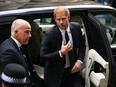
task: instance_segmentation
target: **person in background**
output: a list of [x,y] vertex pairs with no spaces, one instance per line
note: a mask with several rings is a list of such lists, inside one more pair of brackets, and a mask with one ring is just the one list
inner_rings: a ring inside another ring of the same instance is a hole
[[116,10],[116,0],[110,0],[112,1],[111,6],[115,8]]
[[30,24],[26,21],[22,19],[17,19],[15,20],[14,20],[11,26],[11,37],[6,40],[5,41],[1,43],[0,48],[0,74],[1,74],[5,66],[10,63],[14,63],[22,65],[26,70],[27,74],[28,72],[28,76],[30,75],[29,72],[28,68],[28,64],[26,60],[27,60],[26,56],[23,54],[22,47],[20,46],[28,44],[29,39],[31,36],[30,31],[31,33],[31,28]]
[[56,25],[46,32],[43,39],[41,44],[40,55],[41,61],[45,63],[44,74],[44,81],[47,85],[49,87],[82,87],[81,81],[80,78],[80,73],[81,65],[82,65],[85,54],[85,44],[84,39],[82,35],[81,29],[79,24],[75,22],[69,22],[70,18],[70,14],[69,9],[62,6],[59,6],[55,8],[54,13],[54,17],[56,24]]
[[104,4],[105,2],[105,0],[91,0],[89,1],[94,1],[98,3]]
[[26,75],[26,71],[24,67],[18,64],[12,63],[8,64],[7,64],[4,69],[1,76],[2,82],[2,87],[28,87],[25,85],[29,84],[30,81],[29,78],[25,77],[28,75]]

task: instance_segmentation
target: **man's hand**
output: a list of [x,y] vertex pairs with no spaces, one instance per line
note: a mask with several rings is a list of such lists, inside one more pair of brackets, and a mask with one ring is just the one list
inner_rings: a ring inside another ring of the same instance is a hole
[[64,44],[64,41],[62,41],[61,50],[60,50],[63,55],[64,55],[71,50],[72,50],[71,43],[69,40],[67,44]]
[[77,61],[76,62],[74,66],[71,71],[71,73],[73,73],[78,72],[81,68],[81,62]]

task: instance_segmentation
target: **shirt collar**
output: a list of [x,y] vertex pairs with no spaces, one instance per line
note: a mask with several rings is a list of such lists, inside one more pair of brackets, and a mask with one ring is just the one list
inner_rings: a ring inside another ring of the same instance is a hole
[[12,36],[10,37],[14,40],[18,47],[22,47],[21,46],[20,42],[13,37]]
[[68,23],[68,28],[66,30],[62,30],[64,29],[59,28],[61,32],[66,32],[64,31],[70,32],[70,28]]

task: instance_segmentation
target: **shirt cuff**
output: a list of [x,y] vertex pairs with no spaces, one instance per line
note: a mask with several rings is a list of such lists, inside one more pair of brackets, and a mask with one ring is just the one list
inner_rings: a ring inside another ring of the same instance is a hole
[[61,52],[60,50],[59,53],[59,54],[62,59],[63,56]]
[[82,64],[84,63],[80,60],[76,60],[79,62]]

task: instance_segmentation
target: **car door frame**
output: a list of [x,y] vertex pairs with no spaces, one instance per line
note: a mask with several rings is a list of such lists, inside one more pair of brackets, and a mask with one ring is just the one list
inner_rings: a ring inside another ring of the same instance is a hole
[[[109,73],[107,85],[109,87],[113,87],[110,85],[114,84],[115,86],[115,83],[112,83],[112,76],[114,73],[113,69],[114,65],[114,62],[113,57],[111,51],[110,45],[108,41],[107,37],[105,33],[105,30],[103,26],[92,14],[88,14],[88,20],[86,21],[90,22],[88,24],[88,28],[86,29],[87,33],[88,41],[89,45],[89,49],[94,49],[101,57],[102,55],[103,60],[106,60],[104,61],[108,62],[109,66]],[[85,81],[85,82],[88,86],[86,87],[89,87],[88,83],[89,84],[87,79],[89,78],[88,75],[90,75],[90,72],[87,73],[86,71]],[[86,64],[88,64],[87,63],[89,60],[89,56],[88,57],[86,60]],[[96,30],[100,32],[95,32]],[[98,35],[95,33],[99,33],[99,35]],[[87,71],[87,67],[89,66],[86,66],[86,69]],[[101,41],[98,43],[96,42]],[[105,57],[107,59],[104,59]],[[91,64],[92,66],[94,65],[92,64]],[[102,46],[101,44],[102,42]],[[94,28],[96,29],[93,29]],[[96,35],[98,36],[95,36]],[[89,52],[88,54],[89,55]],[[90,70],[91,72],[91,69]]]

